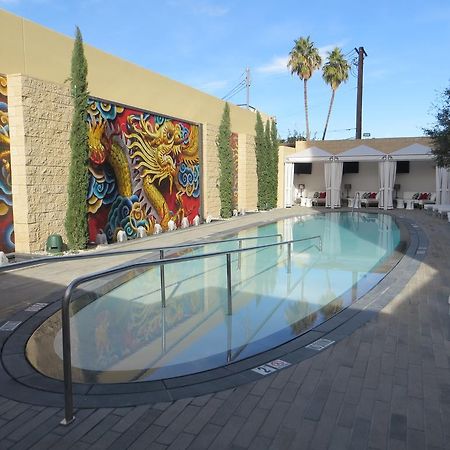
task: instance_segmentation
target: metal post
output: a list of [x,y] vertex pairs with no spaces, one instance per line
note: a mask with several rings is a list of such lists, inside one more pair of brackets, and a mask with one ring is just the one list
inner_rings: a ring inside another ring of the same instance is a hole
[[[160,264],[160,278],[161,298],[162,308],[165,308],[166,306],[165,284],[165,268],[164,264]],[[160,251],[160,259],[164,259],[164,251],[162,248]]]
[[232,317],[227,317],[227,363],[231,363],[232,359]]
[[[240,271],[241,268],[241,258],[242,252],[239,252],[238,255],[238,264],[237,266]],[[238,245],[239,250],[242,250],[242,240],[239,240],[239,247]]]
[[291,258],[292,248],[291,250],[292,243],[290,242],[286,245],[288,245],[288,258],[287,273],[291,274]]
[[232,302],[231,281],[231,254],[227,252],[226,256],[227,260],[227,314],[231,316],[232,314]]
[[69,288],[66,291],[62,304],[62,334],[63,356],[64,389],[65,414],[64,418],[59,424],[66,426],[73,422],[75,418],[73,411],[73,400],[72,377],[71,354],[70,329],[70,313],[69,309],[70,303],[70,294],[68,294]]
[[246,77],[245,81],[246,85],[246,109],[249,109],[250,103],[250,83],[251,85],[250,78],[250,69],[248,68],[246,68]]
[[162,310],[162,317],[161,315],[162,321],[162,352],[165,353],[166,351],[166,310],[164,307]]

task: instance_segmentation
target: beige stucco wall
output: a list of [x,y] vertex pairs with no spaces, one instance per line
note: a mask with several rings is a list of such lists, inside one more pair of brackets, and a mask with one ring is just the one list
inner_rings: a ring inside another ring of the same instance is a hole
[[35,79],[24,75],[8,75],[8,101],[10,125],[13,206],[16,252],[28,252],[44,249],[47,236],[54,233],[65,235],[64,220],[67,203],[67,182],[70,157],[69,138],[72,109],[68,87]]
[[[193,122],[219,124],[222,115],[225,102],[215,97],[104,52],[85,43],[85,52],[88,63],[88,80],[90,93],[94,96]],[[0,63],[0,72],[5,74],[22,73],[39,79],[62,84],[69,77],[71,56],[73,45],[73,39],[0,9],[0,40],[2,44],[2,51]],[[233,132],[254,134],[255,113],[230,104],[231,121]],[[268,117],[263,114],[263,121]]]

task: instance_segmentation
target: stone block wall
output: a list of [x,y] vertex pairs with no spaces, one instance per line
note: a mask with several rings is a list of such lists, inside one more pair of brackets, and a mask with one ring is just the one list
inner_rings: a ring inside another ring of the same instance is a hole
[[257,181],[256,163],[255,144],[255,137],[251,135],[240,133],[238,138],[239,154],[238,170],[239,178],[239,209],[254,210],[257,208],[257,196],[258,192]]
[[202,158],[203,167],[202,171],[203,183],[202,187],[203,209],[203,214],[205,218],[209,215],[213,217],[220,217],[220,205],[219,178],[219,160],[216,140],[219,128],[218,126],[210,124],[204,124],[202,130],[203,135],[202,148]]
[[12,185],[14,221],[16,252],[30,252],[44,249],[47,237],[54,233],[61,234],[65,240],[64,222],[67,203],[67,185],[70,156],[69,138],[72,109],[69,87],[36,79],[23,75],[8,75],[11,147]]

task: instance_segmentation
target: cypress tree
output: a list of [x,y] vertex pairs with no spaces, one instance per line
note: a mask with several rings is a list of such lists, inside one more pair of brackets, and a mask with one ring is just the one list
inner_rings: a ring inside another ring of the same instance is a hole
[[272,208],[276,208],[277,204],[278,182],[278,173],[279,151],[279,145],[277,128],[275,120],[272,120],[271,125],[271,136],[272,170],[273,177],[272,194],[273,192],[272,199]]
[[263,159],[264,157],[264,127],[261,116],[259,112],[257,112],[256,122],[255,127],[255,150],[256,160],[257,182],[258,191],[257,204],[258,209],[263,209],[264,205],[264,190],[263,185],[264,175],[263,171],[264,163]]
[[69,248],[74,249],[80,249],[85,247],[88,240],[87,205],[88,181],[88,159],[89,155],[87,122],[86,122],[88,94],[87,87],[87,61],[85,57],[81,32],[77,26],[71,62],[71,95],[74,109],[73,113],[70,136],[71,158],[68,185],[68,203],[65,222],[65,226]]
[[270,209],[272,204],[273,186],[273,175],[272,152],[270,122],[271,121],[267,120],[265,125],[264,134],[264,164],[265,168],[264,179],[264,199],[265,209]]
[[221,205],[221,209],[220,213],[222,217],[227,218],[232,216],[233,202],[233,191],[232,187],[233,171],[233,165],[231,143],[231,132],[230,111],[228,103],[226,103],[224,109],[222,118],[217,138],[217,142],[219,158],[219,168],[220,172],[219,179],[219,184]]

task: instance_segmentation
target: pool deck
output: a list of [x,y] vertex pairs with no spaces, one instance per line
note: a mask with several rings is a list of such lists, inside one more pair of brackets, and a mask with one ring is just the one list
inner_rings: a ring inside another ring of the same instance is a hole
[[[419,210],[395,210],[389,212],[403,219],[411,233],[411,250],[398,265],[378,295],[372,292],[373,301],[350,322],[333,331],[336,343],[289,367],[232,388],[202,395],[131,407],[85,408],[77,410],[75,422],[66,428],[58,424],[64,414],[60,406],[45,406],[45,389],[36,394],[36,398],[21,402],[8,378],[0,374],[0,383],[5,396],[0,396],[0,449],[65,449],[69,448],[84,449],[183,449],[221,448],[240,449],[348,449],[450,449],[450,223]],[[76,276],[119,264],[135,257],[122,255],[105,258],[62,262],[0,273],[0,327],[7,321],[27,316],[22,310],[38,302],[50,303],[60,298],[67,284]],[[255,214],[122,244],[119,249],[165,246],[196,240],[206,240],[235,229],[298,214],[311,214],[313,209],[295,208]],[[0,345],[8,338],[8,333],[0,330]],[[120,246],[109,246],[109,251]]]

